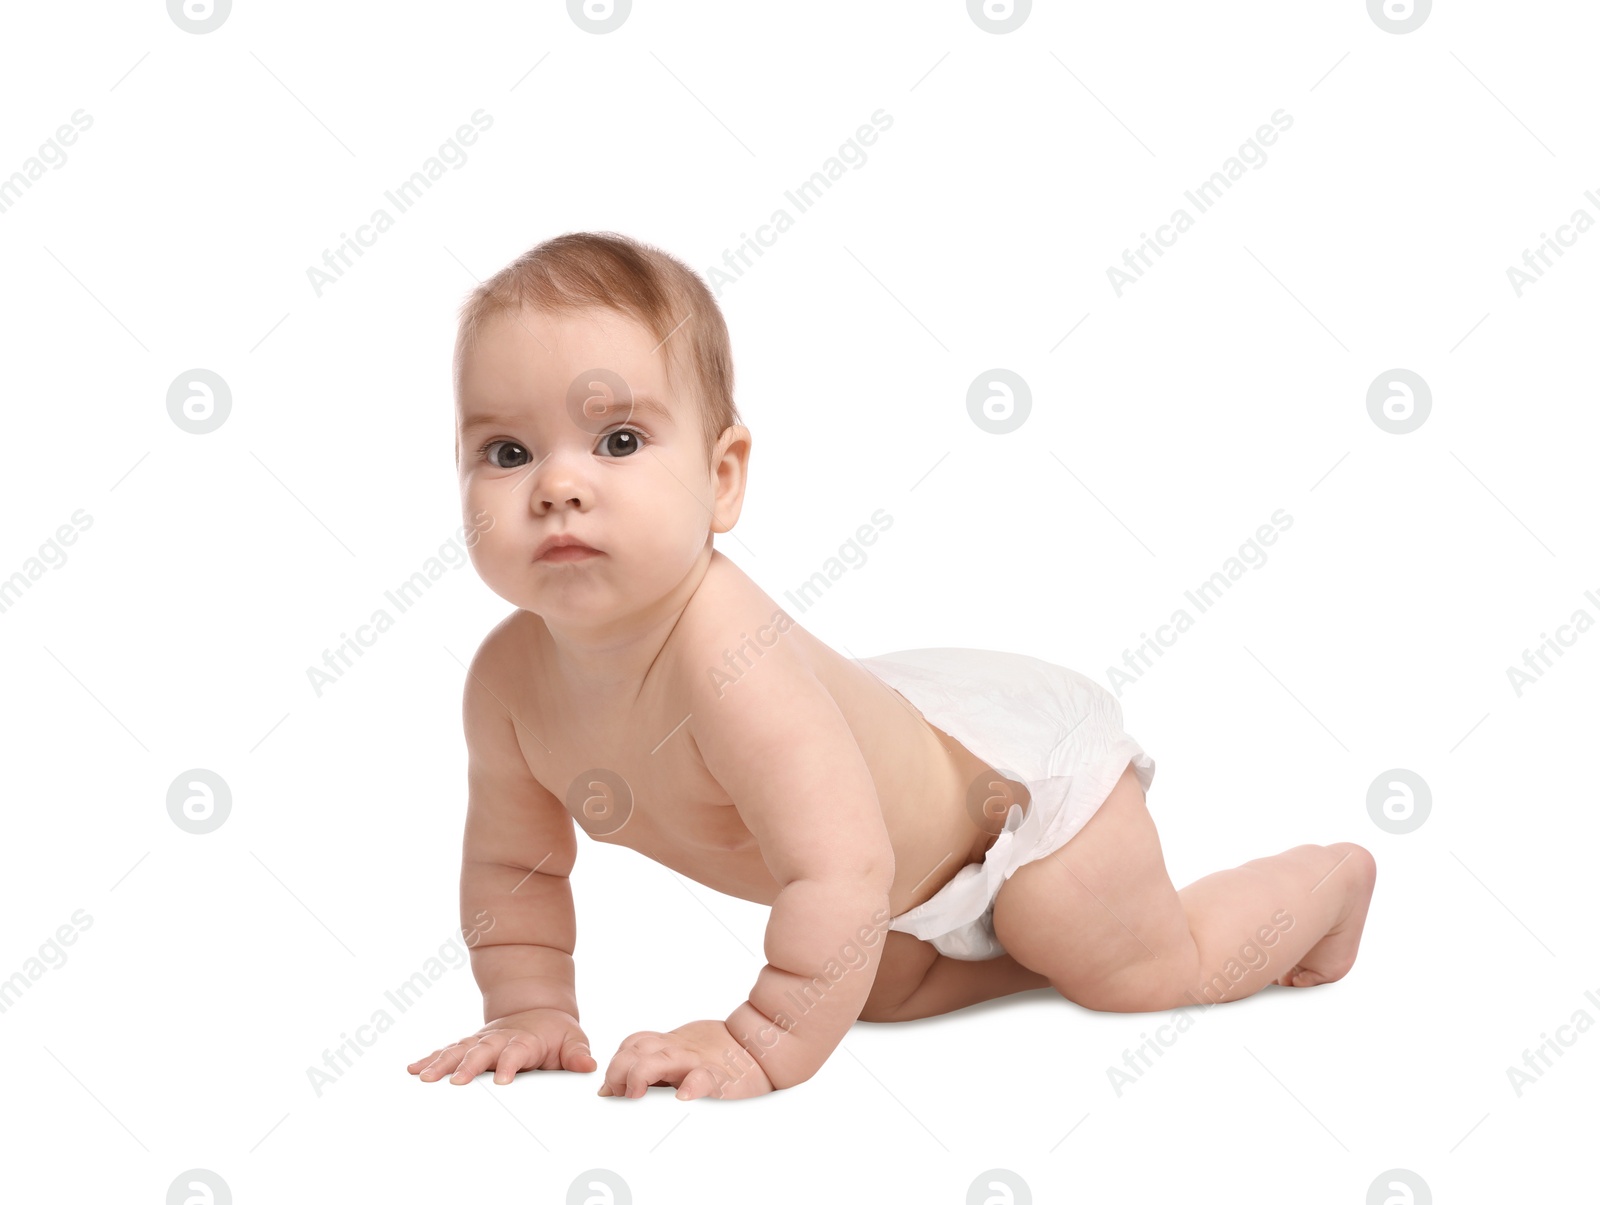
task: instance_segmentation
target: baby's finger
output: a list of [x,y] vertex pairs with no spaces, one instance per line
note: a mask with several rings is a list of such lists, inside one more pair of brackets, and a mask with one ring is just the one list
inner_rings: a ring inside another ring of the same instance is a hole
[[524,1037],[519,1035],[510,1039],[500,1053],[495,1068],[494,1082],[498,1084],[510,1083],[517,1072],[525,1068],[538,1068],[543,1061],[544,1041],[537,1037]]
[[676,1094],[679,1100],[692,1100],[704,1096],[716,1096],[718,1087],[716,1075],[708,1068],[702,1065],[694,1068],[683,1079]]
[[629,1071],[635,1063],[644,1056],[640,1052],[625,1045],[617,1051],[606,1068],[601,1086],[597,1094],[601,1096],[624,1096]]
[[620,1091],[613,1087],[614,1083],[619,1086],[625,1082],[627,1066],[630,1066],[635,1056],[632,1052],[619,1050],[607,1066],[597,1095],[602,1096],[620,1095]]
[[468,1049],[451,1079],[451,1083],[462,1084],[467,1083],[493,1063],[499,1053],[502,1043],[492,1034],[480,1038],[477,1044]]
[[641,1057],[635,1061],[625,1077],[625,1095],[631,1098],[643,1097],[648,1087],[661,1080],[676,1082],[695,1065],[693,1054],[674,1048],[668,1048]]
[[593,1057],[587,1042],[581,1035],[571,1034],[564,1041],[560,1050],[560,1065],[566,1069],[583,1072],[591,1072],[599,1066]]
[[435,1058],[441,1053],[443,1048],[440,1048],[407,1066],[408,1072],[415,1074],[425,1067]]
[[625,1094],[630,1069],[637,1060],[649,1057],[665,1046],[668,1040],[664,1034],[653,1031],[641,1031],[626,1038],[612,1059],[605,1073],[605,1082],[597,1094],[604,1096]]
[[420,1074],[421,1079],[430,1082],[450,1073],[458,1064],[467,1047],[464,1042],[458,1042],[441,1050],[428,1065],[424,1067]]

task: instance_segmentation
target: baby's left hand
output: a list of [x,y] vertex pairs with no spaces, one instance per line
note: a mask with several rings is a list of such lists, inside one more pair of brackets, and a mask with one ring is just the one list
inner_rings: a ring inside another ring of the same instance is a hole
[[742,1099],[775,1091],[759,1063],[743,1049],[722,1021],[705,1020],[689,1023],[668,1032],[641,1031],[626,1037],[608,1065],[598,1096],[617,1095],[633,1098],[643,1097],[648,1086],[678,1085],[677,1098],[684,1101],[707,1095],[721,1099]]

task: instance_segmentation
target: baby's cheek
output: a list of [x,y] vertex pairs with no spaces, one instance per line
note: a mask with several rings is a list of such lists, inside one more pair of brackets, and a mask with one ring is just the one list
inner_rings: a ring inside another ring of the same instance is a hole
[[497,532],[498,526],[482,533],[467,551],[475,571],[487,582],[511,572],[510,559],[512,541]]

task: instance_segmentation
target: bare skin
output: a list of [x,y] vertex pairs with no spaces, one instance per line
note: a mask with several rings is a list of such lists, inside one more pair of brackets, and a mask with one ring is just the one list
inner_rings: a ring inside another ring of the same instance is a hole
[[[751,1097],[812,1076],[855,1020],[908,1020],[1047,985],[1086,1007],[1128,1011],[1168,1008],[1223,985],[1232,1000],[1275,981],[1304,986],[1340,978],[1353,960],[1372,885],[1371,856],[1358,846],[1305,846],[1173,889],[1131,768],[1086,827],[1055,855],[1021,867],[1000,890],[993,923],[1007,954],[979,963],[951,959],[886,923],[935,894],[963,865],[981,861],[995,838],[968,813],[968,785],[992,770],[866,669],[815,639],[711,544],[711,533],[731,530],[742,504],[750,439],[745,427],[728,427],[707,459],[693,400],[643,327],[609,310],[557,316],[527,311],[499,318],[459,368],[458,448],[464,511],[482,536],[472,548],[474,566],[492,589],[520,607],[484,639],[466,681],[463,711],[469,754],[469,798],[462,871],[462,915],[496,919],[471,953],[487,1022],[478,1032],[409,1065],[412,1073],[464,1083],[490,1067],[501,1084],[523,1069],[596,1070],[578,1015],[572,954],[577,936],[569,882],[580,827],[594,840],[624,845],[715,890],[772,906],[761,970],[748,998],[726,1017],[629,1035],[608,1064],[601,1095],[642,1096],[649,1085],[678,1085],[680,1096]],[[568,385],[606,364],[639,396],[661,400],[668,415],[629,410],[574,424]],[[533,561],[535,547],[554,533],[573,534],[599,551],[581,560]]]
[[[722,654],[738,643],[738,632],[769,628],[780,607],[720,551],[708,555],[704,576],[637,695],[628,705],[609,713],[586,709],[575,690],[552,689],[560,680],[549,668],[556,655],[538,615],[514,613],[497,633],[495,694],[521,722],[516,727],[518,746],[534,779],[559,800],[585,772],[603,766],[619,774],[635,791],[633,811],[615,832],[606,818],[590,821],[579,808],[572,817],[594,840],[622,845],[724,894],[771,906],[780,888],[727,790],[710,774],[694,743],[678,727],[693,708],[688,684],[714,667],[727,673]],[[838,710],[869,774],[896,861],[888,896],[892,915],[899,915],[932,896],[963,864],[980,861],[995,838],[975,825],[964,803],[969,782],[988,768],[953,738],[930,725],[903,696],[796,624],[776,638],[787,645],[783,669],[815,681]],[[729,710],[745,702],[735,680],[720,699]],[[751,640],[751,654],[770,657]],[[731,634],[734,644],[719,643],[721,633]]]

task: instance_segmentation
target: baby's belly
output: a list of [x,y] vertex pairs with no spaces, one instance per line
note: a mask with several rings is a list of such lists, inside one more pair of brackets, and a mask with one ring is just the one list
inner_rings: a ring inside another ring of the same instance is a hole
[[970,784],[988,769],[953,738],[925,725],[935,741],[934,747],[942,761],[929,768],[943,771],[928,774],[920,787],[909,785],[880,793],[887,828],[896,854],[896,871],[891,896],[891,914],[897,916],[931,897],[966,864],[980,862],[994,838],[978,827],[968,800]]
[[892,915],[897,916],[931,897],[966,864],[981,861],[993,838],[979,827],[969,798],[974,782],[989,777],[989,768],[955,738],[931,725],[905,698],[853,662],[841,662],[835,669],[834,698],[849,722],[877,786],[884,823],[896,855],[896,870],[890,898]]
[[639,825],[631,840],[620,841],[652,860],[721,893],[771,906],[780,889],[762,857],[754,836],[745,828],[732,807],[726,807],[733,823],[742,834],[740,838],[725,819],[708,826],[676,825],[670,833]]
[[[879,794],[885,821],[897,862],[889,898],[890,914],[897,916],[932,896],[967,862],[981,861],[988,842],[968,817],[961,780],[951,776],[931,775],[932,784],[921,788],[903,783]],[[620,842],[679,873],[721,893],[771,906],[781,887],[772,876],[757,843],[732,806],[696,807],[692,816],[679,815],[669,826],[644,823],[618,834]],[[980,772],[982,763],[973,763],[973,774]]]
[[[974,781],[987,777],[988,767],[951,736],[931,726],[910,703],[864,669],[818,645],[815,668],[849,726],[874,781],[881,813],[897,861],[888,904],[895,917],[930,898],[966,864],[981,861],[994,836],[982,830],[967,797]],[[663,806],[656,815],[641,808],[634,821],[610,840],[625,844],[685,876],[722,893],[771,906],[780,889],[737,810],[697,757],[669,771],[674,780],[649,793]]]

